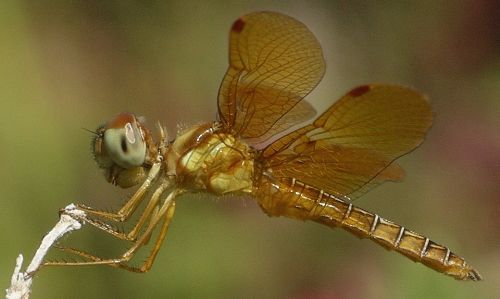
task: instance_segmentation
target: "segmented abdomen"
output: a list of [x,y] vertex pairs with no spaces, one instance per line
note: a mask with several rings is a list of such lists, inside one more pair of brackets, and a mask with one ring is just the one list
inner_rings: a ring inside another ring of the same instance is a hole
[[332,227],[340,227],[347,230],[361,238],[368,238],[390,250],[394,250],[417,262],[421,263],[437,271],[451,276],[460,280],[481,280],[480,274],[466,263],[464,259],[455,254],[448,248],[438,244],[423,236],[372,213],[355,206],[351,203],[347,202],[316,188],[302,183],[293,179],[285,179],[278,182],[272,182],[264,177],[256,192],[259,203],[263,210],[270,216],[284,216],[304,220],[311,220]]

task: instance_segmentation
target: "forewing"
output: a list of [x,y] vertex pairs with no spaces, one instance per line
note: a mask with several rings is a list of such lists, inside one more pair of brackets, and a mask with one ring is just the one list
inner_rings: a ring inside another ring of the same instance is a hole
[[365,85],[352,90],[333,105],[310,125],[284,136],[267,147],[262,153],[262,158],[266,160],[275,177],[292,177],[336,195],[354,197],[361,195],[370,188],[386,180],[396,180],[402,177],[404,172],[398,165],[393,163],[394,160],[416,148],[422,141],[432,122],[432,113],[430,105],[424,96],[413,90],[405,87],[389,85]]
[[313,115],[314,111],[309,104],[298,104],[319,82],[324,73],[324,62],[320,45],[314,36],[304,24],[290,17],[278,13],[268,12],[257,12],[242,17],[233,24],[230,34],[230,50],[229,56],[230,64],[220,88],[218,99],[219,116],[226,130],[231,131],[242,138],[249,139],[264,140],[275,134],[307,119]]

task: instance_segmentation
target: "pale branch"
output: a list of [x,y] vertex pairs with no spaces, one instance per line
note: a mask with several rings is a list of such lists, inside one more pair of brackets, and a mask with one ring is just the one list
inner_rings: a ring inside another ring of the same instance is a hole
[[48,234],[44,237],[31,262],[27,267],[25,272],[21,272],[23,260],[22,254],[19,255],[16,260],[16,265],[11,280],[11,286],[6,291],[6,299],[28,299],[31,292],[31,287],[34,273],[39,269],[48,251],[57,240],[64,235],[72,231],[80,229],[83,223],[77,219],[85,219],[85,213],[77,208],[73,203],[65,207],[58,222]]

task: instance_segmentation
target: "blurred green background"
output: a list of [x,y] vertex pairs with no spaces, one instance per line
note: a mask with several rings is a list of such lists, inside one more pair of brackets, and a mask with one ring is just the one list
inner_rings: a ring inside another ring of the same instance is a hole
[[[288,14],[304,22],[315,33],[323,47],[327,62],[327,72],[320,86],[308,97],[320,110],[328,106],[352,87],[369,82],[389,82],[413,86],[430,96],[436,118],[426,142],[417,150],[400,161],[407,171],[405,182],[398,184],[385,184],[358,200],[356,204],[430,237],[437,242],[448,246],[480,271],[486,281],[479,283],[457,282],[365,240],[360,241],[346,232],[281,218],[272,219],[263,214],[254,202],[229,199],[212,200],[202,196],[187,196],[178,201],[176,214],[164,245],[152,270],[146,274],[136,274],[107,267],[53,268],[42,270],[35,279],[32,298],[164,298],[168,297],[253,298],[500,298],[500,3],[496,1],[421,1],[415,2],[305,1],[147,1],[143,4],[129,1],[5,1],[0,2],[0,190],[0,226],[2,230],[0,253],[0,280],[7,289],[17,254],[21,252],[30,260],[42,237],[57,221],[57,210],[71,202],[86,202],[100,207],[117,208],[116,200],[127,195],[106,183],[90,156],[90,134],[80,128],[92,129],[123,110],[146,116],[151,125],[160,120],[174,135],[178,124],[184,126],[215,119],[218,87],[227,66],[228,31],[233,21],[241,15],[256,10],[273,10]],[[90,229],[81,242],[93,251],[107,251],[109,239]]]

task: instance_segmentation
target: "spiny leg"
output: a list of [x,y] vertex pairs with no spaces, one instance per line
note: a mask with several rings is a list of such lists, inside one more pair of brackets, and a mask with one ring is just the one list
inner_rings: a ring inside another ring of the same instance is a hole
[[157,207],[160,200],[162,194],[170,187],[170,183],[167,181],[165,181],[160,184],[151,197],[148,204],[135,225],[128,233],[119,231],[114,227],[104,222],[94,219],[87,217],[82,217],[77,220],[79,220],[88,223],[97,228],[118,238],[123,240],[134,241],[137,237],[141,229],[149,216],[154,215],[155,207]]
[[[157,239],[149,255],[140,267],[135,267],[124,264],[116,264],[121,268],[125,269],[129,271],[142,273],[146,272],[150,270],[159,251],[161,247],[167,233],[169,226],[174,214],[175,208],[175,202],[173,202],[171,206],[168,207],[164,217],[163,223],[161,228]],[[152,234],[145,238],[145,243],[147,243]]]
[[[113,227],[103,222],[86,217],[78,217],[77,220],[88,223],[101,230],[123,240],[131,241],[135,241],[141,229],[148,217],[154,218],[158,214],[159,208],[158,204],[162,195],[170,185],[167,181],[163,181],[154,192],[147,206],[143,212],[140,218],[133,228],[128,234],[123,232],[118,231]],[[53,246],[60,250],[82,256],[90,260],[101,260],[101,259],[83,251],[74,248],[59,246]],[[150,238],[147,238],[143,244],[147,244]],[[74,218],[76,215],[72,215]]]
[[[168,230],[169,226],[174,214],[175,206],[175,202],[173,202],[171,206],[167,209],[167,213],[162,217],[164,217],[162,226],[157,239],[152,250],[144,262],[138,267],[128,265],[124,263],[108,264],[110,266],[124,269],[133,272],[143,273],[150,270],[155,259],[160,249]],[[74,248],[59,248],[66,252],[78,255],[90,261],[101,263],[103,259],[91,254]]]
[[[116,267],[121,267],[131,271],[142,272],[149,270],[157,254],[168,229],[168,227],[174,212],[175,206],[174,199],[185,191],[181,189],[176,189],[168,195],[160,209],[152,218],[146,230],[130,248],[119,258],[103,259],[94,255],[86,253],[76,249],[70,248],[63,248],[63,250],[79,255],[90,260],[88,261],[78,261],[74,262],[58,261],[53,261],[45,262],[42,266],[66,266],[99,265],[108,265]],[[156,241],[152,252],[145,262],[140,268],[136,268],[125,265],[135,254],[139,248],[145,244],[160,221],[165,216],[164,223],[157,241]]]
[[147,177],[143,183],[139,188],[134,194],[120,210],[116,212],[111,212],[96,210],[90,207],[83,205],[77,205],[78,209],[82,210],[88,215],[98,216],[114,221],[118,222],[122,222],[128,219],[132,214],[143,199],[145,194],[149,189],[153,180],[157,177],[161,167],[161,161],[153,164],[149,172]]

